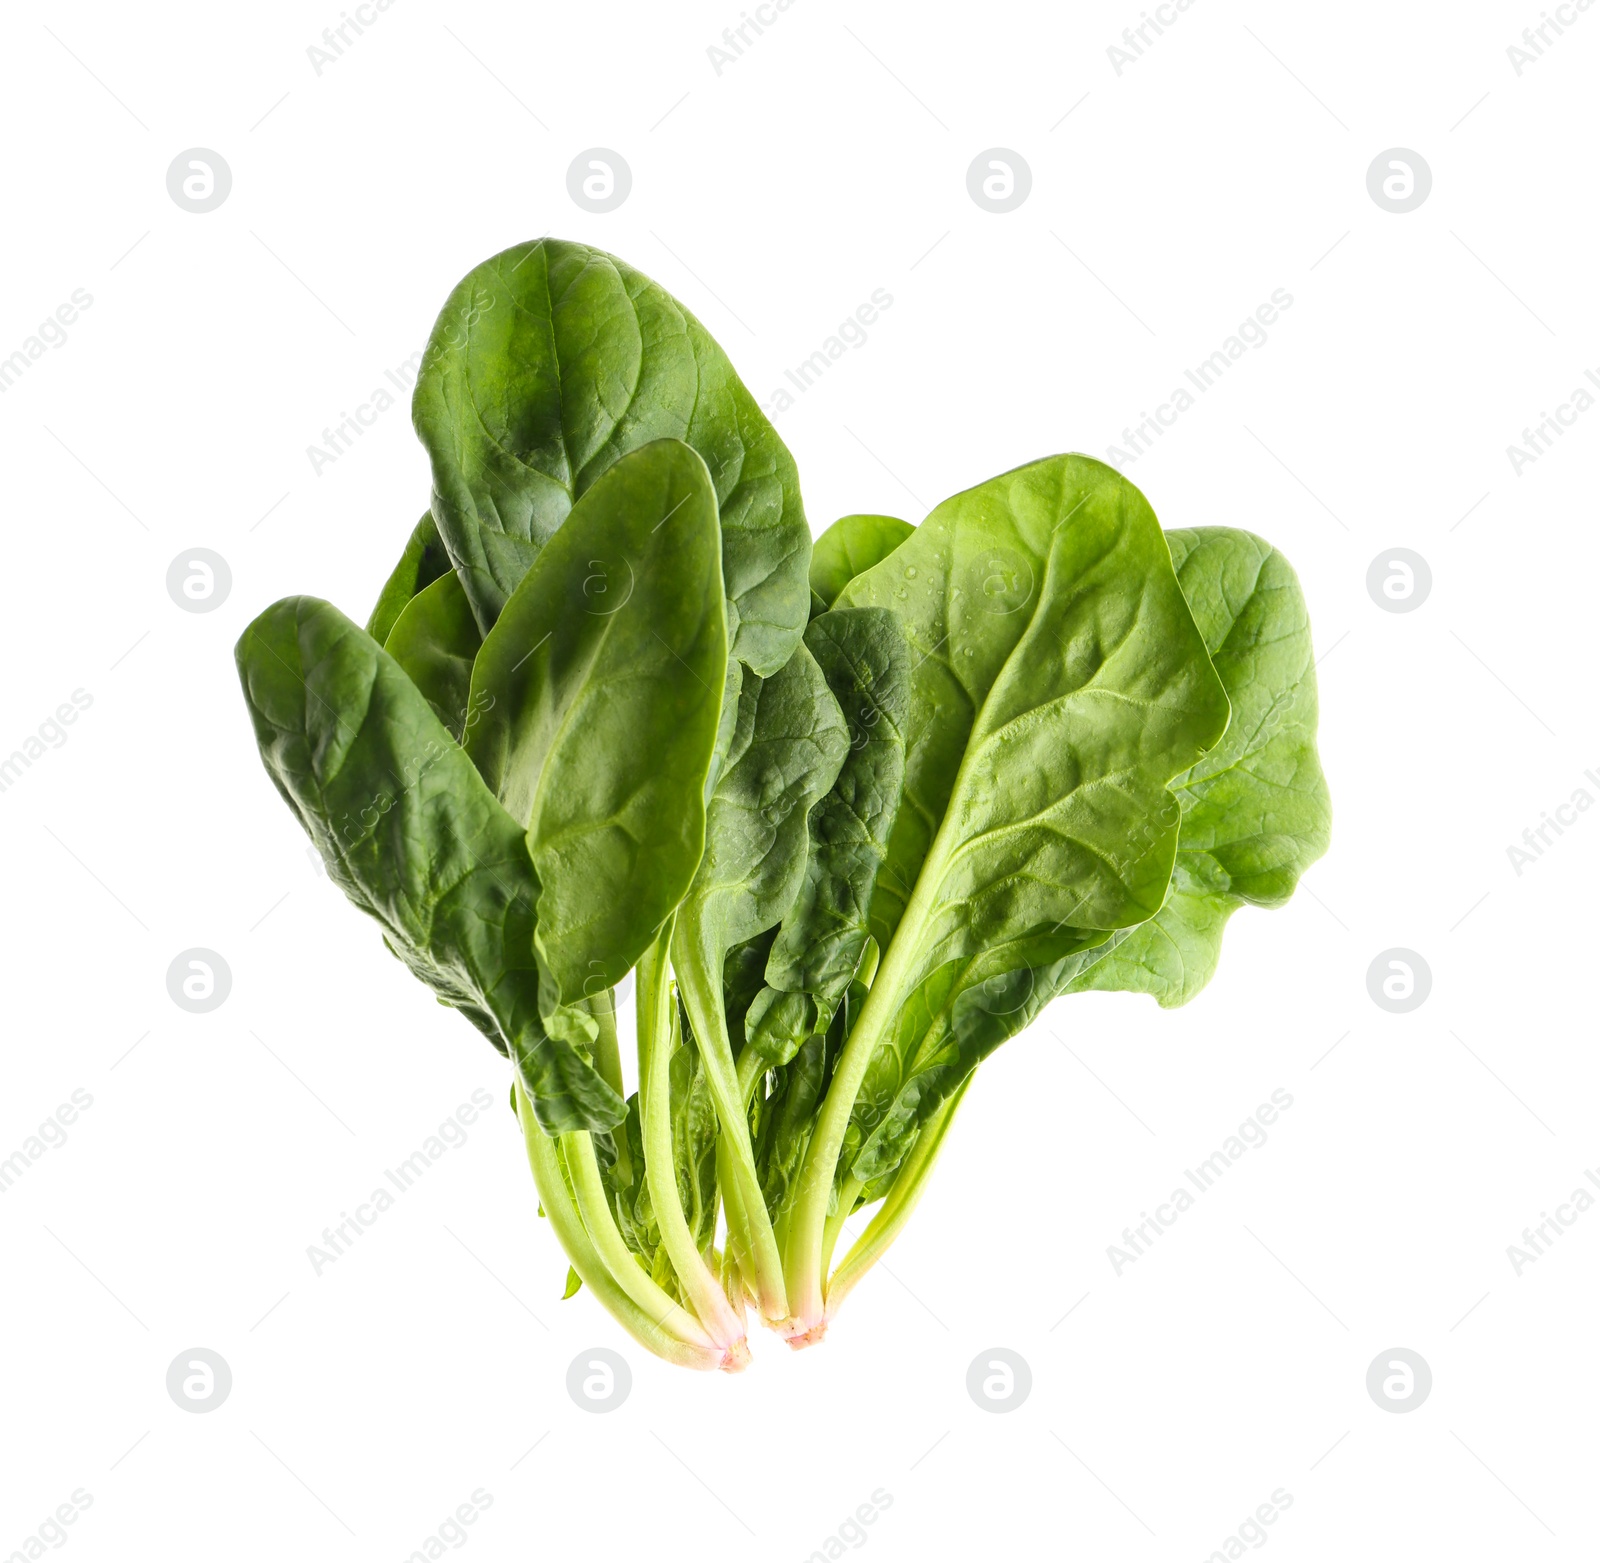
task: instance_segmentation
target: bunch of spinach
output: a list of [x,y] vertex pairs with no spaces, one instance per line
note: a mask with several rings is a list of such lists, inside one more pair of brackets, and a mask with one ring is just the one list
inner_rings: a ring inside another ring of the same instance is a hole
[[[691,1367],[743,1367],[747,1306],[796,1345],[812,1342],[911,1214],[977,1064],[1058,995],[1098,987],[1187,1002],[1210,977],[1233,909],[1282,904],[1328,841],[1329,802],[1315,750],[1316,696],[1309,627],[1294,572],[1268,543],[1228,528],[1163,533],[1142,494],[1085,456],[1049,456],[953,496],[915,527],[889,516],[848,515],[811,544],[793,460],[705,329],[664,291],[618,259],[548,238],[493,257],[456,287],[434,327],[415,393],[414,421],[432,463],[433,493],[364,630],[316,598],[281,600],[244,631],[236,659],[265,767],[351,900],[380,923],[390,950],[503,1052],[540,1204],[581,1282],[650,1350]],[[624,1088],[615,992],[636,973],[637,1090]],[[833,1251],[846,1218],[875,1204],[866,1230],[837,1265]]]

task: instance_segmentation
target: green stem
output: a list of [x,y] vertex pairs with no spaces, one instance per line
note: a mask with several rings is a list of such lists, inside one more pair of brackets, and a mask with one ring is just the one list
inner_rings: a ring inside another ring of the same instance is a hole
[[613,1278],[590,1241],[568,1187],[555,1142],[540,1129],[520,1080],[515,1085],[516,1104],[530,1167],[542,1207],[559,1242],[579,1276],[591,1293],[644,1348],[672,1363],[709,1371],[721,1366],[724,1354],[719,1348],[684,1340],[664,1329],[634,1303]]
[[641,1118],[646,1175],[662,1243],[688,1299],[714,1341],[736,1353],[746,1352],[744,1327],[717,1278],[697,1248],[680,1200],[672,1138],[670,1065],[677,1034],[676,1002],[669,989],[667,952],[671,936],[670,920],[657,942],[644,956],[638,968],[638,1038]]
[[768,1323],[783,1324],[788,1318],[788,1303],[781,1258],[762,1194],[749,1133],[748,1118],[727,1032],[720,985],[720,960],[712,973],[681,922],[673,946],[674,968],[699,1048],[721,1127],[719,1146],[727,1146],[732,1182],[723,1186],[726,1201],[736,1188],[746,1229],[758,1308]]
[[727,1250],[745,1293],[753,1298],[756,1290],[749,1231],[729,1149],[724,1136],[719,1134],[716,1149],[717,1176],[727,1220]]
[[720,1267],[723,1286],[742,1322],[748,1289],[736,1255],[730,1243],[720,1254],[713,1254]]
[[[724,1202],[728,1209],[730,1235],[737,1231],[737,1244],[731,1244],[740,1262],[747,1293],[754,1299],[756,1292],[752,1239],[735,1173],[732,1155],[719,1136],[718,1159],[718,1185],[727,1191]],[[748,1124],[750,1105],[768,1067],[752,1048],[746,1046],[737,1059],[737,1088],[744,1111],[744,1121]],[[774,1241],[781,1257],[782,1241],[774,1224]],[[765,1209],[765,1194],[761,1202]]]
[[700,1323],[654,1282],[639,1263],[618,1232],[606,1195],[589,1132],[577,1129],[559,1137],[579,1212],[592,1245],[616,1282],[641,1310],[672,1334],[684,1341],[721,1350]]
[[780,1252],[787,1252],[790,1226],[792,1214],[792,1203],[780,1207],[774,1221],[774,1228],[775,1236],[780,1248]]
[[607,988],[585,1000],[586,1009],[596,1020],[598,1031],[595,1046],[595,1066],[597,1071],[619,1096],[625,1096],[620,1063],[620,1052],[616,1022],[614,989]]
[[825,1278],[828,1273],[839,1234],[854,1207],[863,1185],[860,1180],[848,1175],[840,1183],[835,1207],[824,1228],[820,1266],[821,1274]]
[[886,1251],[903,1228],[920,1199],[950,1123],[972,1078],[971,1072],[958,1088],[929,1118],[901,1166],[886,1198],[864,1232],[826,1283],[826,1319],[831,1320],[850,1291]]
[[[594,1047],[596,1070],[619,1097],[626,1098],[621,1068],[615,1005],[615,990],[606,988],[582,1001],[584,1006],[597,1022],[597,1035]],[[631,1185],[636,1175],[631,1163],[631,1151],[625,1125],[619,1125],[613,1135],[617,1182],[623,1186]]]

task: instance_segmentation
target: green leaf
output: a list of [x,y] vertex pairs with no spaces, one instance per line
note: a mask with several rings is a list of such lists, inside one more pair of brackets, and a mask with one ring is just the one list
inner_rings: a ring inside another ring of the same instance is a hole
[[562,1300],[568,1300],[581,1289],[582,1282],[575,1269],[569,1265],[565,1288],[562,1294]]
[[356,905],[380,923],[389,948],[446,1003],[493,1022],[502,1051],[509,1047],[547,1133],[576,1127],[606,1129],[621,1118],[624,1105],[579,1051],[546,1033],[540,1021],[533,939],[537,887],[520,825],[501,807],[405,672],[369,635],[324,601],[300,596],[277,602],[247,627],[236,648],[236,660],[264,765],[323,857],[330,876]]
[[1301,872],[1325,850],[1329,833],[1328,794],[1315,750],[1316,696],[1309,626],[1297,580],[1284,557],[1259,538],[1230,528],[1167,533],[1177,577],[1232,705],[1230,724],[1222,740],[1172,786],[1183,815],[1170,891],[1158,916],[1052,965],[1002,972],[990,956],[945,967],[931,975],[901,1012],[898,1044],[875,1055],[846,1144],[852,1175],[866,1182],[897,1165],[934,1107],[999,1043],[1025,1028],[1056,995],[1092,990],[1149,992],[1168,1008],[1188,1001],[1215,971],[1225,921],[1239,905],[1279,906],[1288,899]]
[[1176,578],[1165,540],[1144,497],[1114,471],[1088,458],[1062,455],[1018,469],[942,503],[898,550],[847,586],[840,603],[894,605],[915,653],[905,791],[873,897],[872,932],[887,952],[853,1044],[858,1078],[836,1170],[869,1183],[892,1171],[930,1115],[960,1086],[980,1059],[1015,1032],[1119,930],[1145,921],[1161,908],[1175,857],[1179,812],[1167,786],[1221,738],[1228,721],[1228,702]]
[[1165,1008],[1183,1004],[1198,993],[1215,971],[1226,921],[1239,906],[1278,907],[1289,899],[1300,876],[1328,847],[1331,823],[1330,799],[1315,746],[1317,703],[1314,659],[1308,615],[1296,576],[1283,555],[1257,536],[1230,528],[1204,528],[1167,534],[1180,583],[1232,704],[1232,720],[1224,739],[1173,786],[1183,818],[1170,893],[1162,910],[1078,978],[1069,990],[1137,991],[1152,994]]
[[515,246],[477,267],[453,291],[433,329],[414,397],[413,419],[433,465],[434,514],[486,633],[539,553],[583,495],[619,457],[663,436],[684,440],[704,458],[712,476],[721,519],[728,630],[734,656],[765,677],[785,664],[807,621],[809,541],[793,459],[702,324],[655,283],[614,257],[581,244],[546,239]]
[[385,643],[402,610],[415,595],[450,570],[450,560],[430,512],[426,512],[415,526],[401,557],[385,584],[366,626],[367,632],[381,644]]
[[624,978],[695,877],[705,839],[705,783],[717,737],[727,659],[715,494],[702,459],[683,442],[663,439],[618,460],[587,492],[511,597],[480,651],[473,673],[467,751],[506,808],[526,827],[528,848],[539,883],[537,948],[554,989],[546,1016]]
[[910,703],[911,652],[895,615],[882,608],[850,608],[823,613],[809,625],[805,639],[846,719],[851,745],[831,791],[812,809],[808,824],[810,847],[804,880],[773,945],[766,970],[767,990],[750,1010],[748,1037],[773,1064],[785,1063],[810,1033],[825,1028],[856,972],[869,936],[870,897],[899,804],[905,768],[906,725]]
[[752,940],[779,922],[799,892],[807,861],[807,818],[810,808],[833,784],[848,750],[848,734],[841,712],[813,655],[802,643],[783,668],[767,679],[745,674],[730,751],[707,812],[704,854],[680,908],[674,942],[674,964],[681,974],[691,964],[716,979],[712,990],[720,996],[725,955],[736,945]]
[[[1166,787],[1220,738],[1228,721],[1228,702],[1175,576],[1165,540],[1143,495],[1113,470],[1084,456],[1057,456],[1018,469],[943,502],[899,549],[847,586],[840,605],[891,607],[906,629],[915,657],[904,795],[873,897],[872,929],[904,993],[945,961],[999,949],[1011,968],[1047,964],[1157,913],[1164,899],[1176,848],[1178,811]],[[915,891],[912,953],[890,946]]]
[[766,986],[765,970],[770,951],[778,932],[778,926],[774,925],[751,939],[733,945],[725,956],[723,974],[723,999],[729,1037],[744,1037],[746,1033],[745,1018],[752,1004]]
[[814,542],[809,573],[813,618],[833,607],[847,584],[856,576],[885,558],[915,530],[911,524],[893,517],[871,514],[848,515],[835,522]]
[[399,614],[383,646],[407,672],[451,735],[460,742],[466,721],[473,664],[483,641],[456,574],[448,571],[412,597]]

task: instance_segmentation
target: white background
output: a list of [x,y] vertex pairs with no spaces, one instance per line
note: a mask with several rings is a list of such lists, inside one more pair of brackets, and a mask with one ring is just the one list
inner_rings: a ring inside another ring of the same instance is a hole
[[[319,77],[305,52],[341,11],[328,4],[9,7],[0,30],[5,217],[0,358],[79,287],[94,304],[0,399],[8,554],[0,752],[10,752],[80,688],[93,705],[0,799],[8,991],[0,1072],[0,1158],[80,1088],[94,1104],[0,1199],[0,1557],[81,1486],[94,1498],[62,1543],[75,1558],[404,1559],[479,1487],[494,1501],[465,1535],[470,1557],[808,1557],[879,1487],[894,1499],[861,1544],[871,1557],[1204,1559],[1279,1487],[1293,1496],[1262,1545],[1279,1558],[1592,1558],[1600,1211],[1517,1276],[1505,1250],[1600,1165],[1592,969],[1600,815],[1585,815],[1518,876],[1505,850],[1595,768],[1596,409],[1518,476],[1505,449],[1599,368],[1593,156],[1600,9],[1585,13],[1519,78],[1506,57],[1537,5],[1284,7],[1199,0],[1119,77],[1106,56],[1139,5],[933,7],[799,0],[720,76],[706,56],[739,4],[545,7],[399,0]],[[1316,628],[1335,843],[1288,910],[1237,916],[1215,982],[1186,1010],[1101,994],[1064,1001],[983,1068],[913,1225],[813,1352],[762,1339],[744,1377],[690,1375],[640,1353],[589,1297],[559,1302],[566,1261],[540,1223],[495,1053],[414,983],[314,867],[256,757],[230,654],[243,624],[282,593],[318,593],[362,619],[428,496],[427,467],[402,402],[319,477],[306,450],[420,347],[451,285],[485,256],[545,232],[601,244],[648,272],[703,318],[762,401],[877,287],[893,307],[777,425],[798,460],[813,529],[852,509],[920,516],[941,497],[1036,456],[1105,449],[1280,287],[1295,301],[1269,335],[1129,470],[1167,525],[1244,525],[1280,544],[1301,573]],[[350,1254],[315,1275],[305,1251],[478,1087],[497,1105]],[[1295,1105],[1205,1199],[1119,1277],[1105,1251],[1278,1087]],[[596,1344],[624,1352],[635,1383],[619,1411],[587,1415],[566,1394],[568,1363]],[[226,1004],[191,1016],[167,997],[167,965],[191,945],[222,952],[234,976]],[[167,1364],[195,1345],[223,1354],[234,1389],[217,1411],[186,1415],[165,1392]],[[1424,1006],[1391,1016],[1367,996],[1367,966],[1391,945],[1420,951],[1434,974]],[[568,164],[595,145],[620,151],[634,174],[627,203],[599,217],[568,198]],[[232,593],[214,613],[182,613],[164,588],[169,562],[198,545],[229,561]],[[1364,585],[1371,560],[1398,545],[1425,556],[1434,588],[1417,612],[1381,612]],[[1415,148],[1434,174],[1429,201],[1398,216],[1368,197],[1367,166],[1388,147]],[[968,1363],[1000,1344],[1032,1365],[1028,1401],[994,1416],[967,1396]],[[1367,1396],[1367,1364],[1400,1345],[1432,1365],[1428,1402],[1397,1416]],[[968,164],[998,145],[1032,167],[1030,199],[998,216],[968,198]],[[232,167],[228,201],[198,216],[168,198],[167,165],[198,145]]]

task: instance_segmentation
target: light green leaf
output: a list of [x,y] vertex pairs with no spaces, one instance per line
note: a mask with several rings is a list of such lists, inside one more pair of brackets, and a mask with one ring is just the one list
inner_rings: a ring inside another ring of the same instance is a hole
[[1227,919],[1241,906],[1279,907],[1289,899],[1301,875],[1328,847],[1331,824],[1330,798],[1316,750],[1317,695],[1310,623],[1296,576],[1281,552],[1249,533],[1229,528],[1204,528],[1167,534],[1179,579],[1232,704],[1232,720],[1224,739],[1173,786],[1183,818],[1170,893],[1161,911],[1080,976],[1069,989],[1148,992],[1167,1008],[1183,1004],[1201,990],[1215,970]]
[[849,581],[883,559],[904,541],[914,530],[911,524],[893,517],[873,514],[857,514],[844,517],[834,523],[814,542],[809,575],[813,617],[832,608]]
[[943,502],[895,553],[849,583],[840,605],[890,607],[905,626],[915,659],[904,794],[872,901],[873,933],[887,951],[915,890],[911,955],[901,948],[894,974],[906,991],[946,961],[1010,945],[1011,967],[1047,964],[1160,910],[1176,847],[1178,812],[1166,787],[1220,738],[1228,720],[1228,702],[1176,580],[1165,540],[1143,495],[1113,470],[1086,457],[1061,455],[1025,466]]
[[460,742],[466,720],[473,664],[483,641],[456,574],[449,570],[413,596],[399,614],[383,646],[406,671],[452,736]]
[[450,559],[439,536],[431,512],[426,512],[413,529],[400,559],[387,580],[366,626],[367,631],[380,645],[385,643],[401,611],[415,595],[451,569]]

